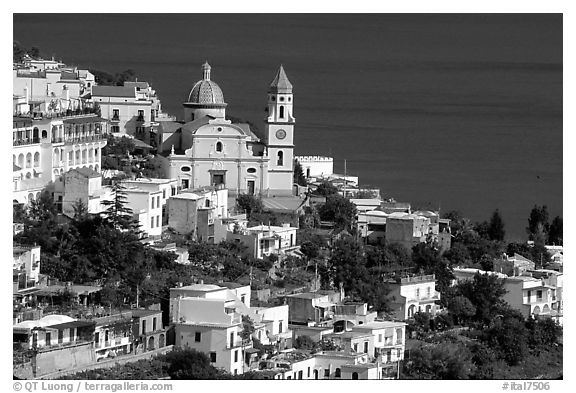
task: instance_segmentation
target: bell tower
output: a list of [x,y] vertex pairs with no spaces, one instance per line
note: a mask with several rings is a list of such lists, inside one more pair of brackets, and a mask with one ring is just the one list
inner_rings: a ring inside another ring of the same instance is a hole
[[268,116],[265,122],[265,141],[268,150],[269,162],[269,185],[271,194],[282,195],[291,195],[293,186],[294,134],[293,100],[292,85],[289,81],[282,65],[281,65],[268,90],[268,97],[267,108]]

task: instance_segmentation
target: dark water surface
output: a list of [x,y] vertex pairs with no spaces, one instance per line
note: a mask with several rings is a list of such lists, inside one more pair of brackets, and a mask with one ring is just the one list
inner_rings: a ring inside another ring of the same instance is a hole
[[201,78],[200,65],[207,59],[212,66],[212,77],[221,87],[228,105],[227,113],[262,124],[268,86],[281,62],[294,86],[297,154],[319,154],[335,156],[335,170],[342,172],[345,158],[349,173],[359,175],[362,183],[380,187],[384,196],[391,196],[419,207],[457,209],[473,220],[485,220],[499,207],[510,239],[524,239],[528,215],[534,204],[547,204],[552,217],[562,213],[562,15],[381,15],[253,15],[199,15],[149,14],[145,15],[14,15],[14,38],[26,46],[38,46],[44,55],[54,55],[67,63],[116,73],[132,67],[141,80],[150,81],[162,100],[164,110],[181,118],[181,104],[195,81]]

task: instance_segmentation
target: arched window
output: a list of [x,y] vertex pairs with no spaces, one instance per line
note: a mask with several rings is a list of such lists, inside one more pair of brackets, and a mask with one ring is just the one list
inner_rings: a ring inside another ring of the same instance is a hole
[[16,165],[16,161],[17,163],[16,159],[16,155],[13,155],[13,165]]
[[210,201],[211,200],[207,199],[205,201],[205,207],[208,208],[210,207]]
[[277,159],[278,157],[277,161],[277,165],[279,166],[283,166],[283,151],[279,151],[278,154]]
[[34,167],[38,167],[39,165],[40,155],[37,151],[34,155]]
[[279,118],[282,119],[284,118],[284,106],[280,106],[279,111]]
[[27,153],[26,158],[26,168],[31,168],[32,164],[32,157],[31,153]]
[[358,374],[357,372],[353,372],[352,375],[352,380],[358,380]]
[[21,152],[21,154],[19,154],[18,159],[18,165],[21,169],[24,168],[24,156]]
[[222,152],[223,148],[223,146],[222,142],[218,141],[216,144],[216,151],[218,152]]

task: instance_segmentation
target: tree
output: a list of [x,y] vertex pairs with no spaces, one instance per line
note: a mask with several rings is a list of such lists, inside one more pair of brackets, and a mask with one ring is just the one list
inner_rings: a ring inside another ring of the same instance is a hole
[[412,260],[417,270],[422,274],[434,274],[436,277],[437,287],[440,292],[443,292],[450,286],[451,282],[454,278],[449,262],[446,258],[442,257],[439,250],[426,243],[420,243],[412,248]]
[[352,233],[353,229],[353,225],[357,212],[355,205],[347,199],[337,194],[332,194],[327,196],[326,203],[321,206],[319,210],[319,213],[321,220],[330,221],[334,221],[336,228],[347,230]]
[[294,175],[293,182],[301,186],[307,186],[307,182],[305,177],[303,171],[302,167],[298,160],[294,159]]
[[546,205],[541,206],[535,205],[531,211],[528,221],[528,226],[526,229],[530,240],[535,240],[536,235],[540,232],[548,235],[549,229],[549,224],[548,222],[549,216]]
[[304,335],[302,335],[297,337],[294,343],[294,347],[297,349],[304,349],[311,350],[315,348],[317,344],[310,336]]
[[19,63],[23,60],[22,59],[26,53],[26,48],[21,45],[19,41],[14,40],[13,43],[13,62],[15,63]]
[[336,186],[335,186],[330,182],[326,180],[325,180],[317,187],[316,192],[318,194],[326,197],[330,195],[337,194],[338,190]]
[[341,282],[345,291],[360,294],[362,285],[367,281],[368,272],[365,266],[362,247],[361,243],[353,238],[343,238],[335,242],[332,250],[331,257],[326,267],[321,267],[321,279],[326,287],[332,282],[334,288],[339,289]]
[[134,70],[130,69],[129,69],[115,75],[116,85],[119,86],[123,86],[125,81],[133,81],[135,80],[136,74]]
[[551,318],[546,318],[536,319],[531,317],[526,322],[526,326],[530,334],[529,337],[529,343],[531,347],[548,346],[556,344],[562,336],[563,330],[559,324]]
[[129,230],[136,231],[138,224],[133,218],[132,214],[133,214],[132,210],[127,206],[127,198],[125,188],[120,181],[117,180],[112,183],[111,189],[113,194],[113,200],[104,200],[100,203],[106,208],[102,214],[103,218],[117,229],[124,230]]
[[210,359],[205,353],[186,348],[187,349],[176,349],[166,354],[165,359],[169,365],[167,371],[171,379],[178,380],[216,379],[218,372],[210,363]]
[[490,347],[495,349],[501,358],[502,358],[511,366],[515,365],[522,361],[528,353],[528,345],[529,333],[523,321],[510,317],[501,317],[495,319],[494,323],[486,332],[484,340],[488,343]]
[[403,369],[406,379],[468,379],[473,368],[472,361],[472,355],[465,345],[458,343],[445,342],[438,344],[425,346],[421,346],[413,350],[409,360],[405,360]]
[[319,253],[319,246],[315,243],[311,241],[307,241],[303,243],[302,243],[300,247],[300,251],[305,255],[308,260],[314,259],[314,258],[318,257]]
[[476,314],[476,308],[468,298],[464,296],[460,295],[449,300],[448,306],[448,310],[453,316],[456,323],[459,324],[463,323]]
[[557,216],[553,220],[549,228],[547,244],[556,245],[563,245],[563,221],[561,217]]
[[39,59],[41,58],[40,53],[40,49],[34,46],[32,47],[31,47],[28,53],[30,57],[31,57],[34,59]]
[[450,249],[446,251],[442,256],[449,261],[451,266],[457,266],[466,267],[472,264],[470,253],[467,247],[463,244],[459,242],[455,242],[457,243],[452,244]]
[[505,236],[504,224],[499,212],[497,208],[493,214],[490,220],[488,227],[488,236],[490,240],[503,241]]
[[74,215],[74,219],[80,219],[84,217],[88,214],[88,208],[84,202],[79,198],[73,205]]
[[466,297],[476,309],[474,320],[488,324],[492,320],[497,313],[497,306],[501,301],[501,297],[507,292],[504,288],[504,281],[496,276],[488,273],[482,274],[476,273],[472,279],[459,283],[456,288],[458,293],[462,296]]
[[244,194],[239,194],[236,200],[236,205],[241,211],[245,211],[249,217],[252,213],[257,213],[262,212],[263,208],[263,204],[261,199],[256,197],[252,195]]

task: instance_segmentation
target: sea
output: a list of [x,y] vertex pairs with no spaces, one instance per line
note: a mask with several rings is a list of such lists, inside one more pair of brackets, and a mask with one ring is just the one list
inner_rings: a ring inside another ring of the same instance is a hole
[[26,47],[37,46],[44,57],[54,56],[68,64],[114,73],[133,68],[139,80],[150,82],[162,101],[164,111],[182,118],[182,105],[194,83],[202,77],[200,66],[207,60],[212,66],[211,78],[223,89],[228,114],[253,122],[262,130],[267,89],[281,63],[294,87],[295,151],[298,155],[332,155],[336,172],[343,173],[345,160],[348,174],[358,176],[361,184],[380,188],[383,197],[411,203],[414,209],[457,210],[473,221],[488,220],[496,208],[503,218],[508,241],[525,241],[527,220],[533,205],[546,205],[551,218],[562,215],[563,189],[563,87],[562,14],[14,14],[13,38]]

